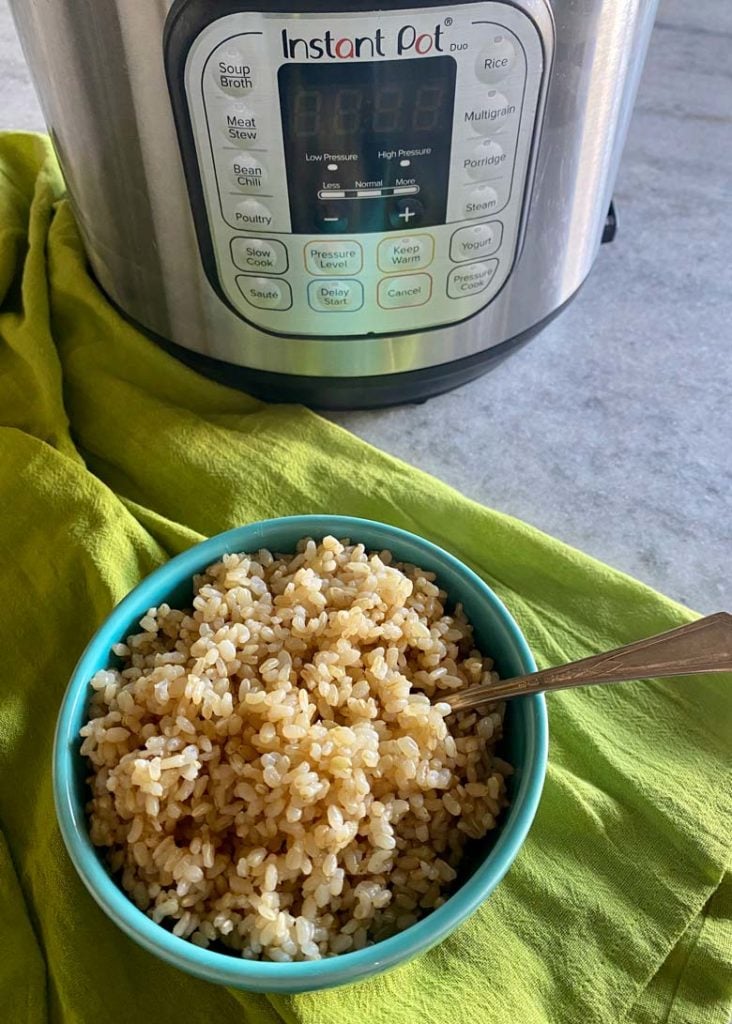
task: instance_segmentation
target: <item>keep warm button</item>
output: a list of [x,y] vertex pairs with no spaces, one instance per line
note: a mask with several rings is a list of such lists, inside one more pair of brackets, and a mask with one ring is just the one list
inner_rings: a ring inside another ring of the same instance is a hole
[[360,282],[352,280],[320,280],[311,282],[308,287],[308,300],[310,305],[314,310],[328,312],[348,312],[360,309],[363,305],[364,294],[363,287]]
[[486,289],[492,280],[498,267],[498,260],[494,259],[453,269],[448,276],[447,291],[449,297],[455,299],[466,297],[479,293]]

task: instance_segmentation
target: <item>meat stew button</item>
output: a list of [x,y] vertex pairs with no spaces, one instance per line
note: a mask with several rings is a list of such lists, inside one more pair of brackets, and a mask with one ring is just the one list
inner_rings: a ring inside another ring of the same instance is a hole
[[467,297],[481,292],[487,288],[494,276],[498,265],[498,260],[494,259],[483,262],[468,265],[452,270],[448,276],[447,291],[449,297],[455,299]]

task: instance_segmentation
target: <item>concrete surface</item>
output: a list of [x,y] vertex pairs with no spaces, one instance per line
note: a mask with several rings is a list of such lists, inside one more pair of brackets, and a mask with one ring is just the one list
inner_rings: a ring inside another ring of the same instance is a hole
[[[376,445],[444,479],[473,498],[521,518],[622,569],[702,612],[732,607],[732,97],[732,5],[719,0],[662,0],[616,192],[621,228],[615,243],[602,250],[593,274],[576,301],[541,336],[482,379],[422,406],[333,415],[333,419]],[[5,1],[0,0],[0,128],[43,128]]]

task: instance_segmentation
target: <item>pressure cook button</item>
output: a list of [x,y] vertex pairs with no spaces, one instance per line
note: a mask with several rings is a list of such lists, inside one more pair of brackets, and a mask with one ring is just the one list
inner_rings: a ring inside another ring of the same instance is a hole
[[221,113],[217,115],[221,128],[220,137],[228,144],[242,148],[246,148],[256,145],[260,137],[260,118],[247,103],[232,103],[224,106]]
[[313,274],[344,274],[348,275],[358,273],[362,267],[362,248],[358,242],[350,240],[340,241],[312,241],[306,244],[304,251],[307,270]]
[[218,51],[211,61],[210,73],[215,84],[226,95],[243,97],[251,93],[255,85],[253,67],[249,56],[246,52],[230,46]]
[[253,227],[257,228],[268,227],[273,224],[273,215],[271,210],[265,204],[253,199],[247,199],[236,205],[233,215],[234,221],[237,226],[243,228],[249,228]]
[[231,240],[231,248],[232,260],[236,267],[249,273],[260,273],[282,274],[288,269],[288,257],[285,245],[278,241],[270,239],[236,237]]
[[470,178],[480,181],[490,177],[499,175],[506,165],[507,157],[501,145],[493,139],[485,139],[476,146],[464,157],[462,162],[464,171]]
[[284,281],[265,277],[246,277],[240,274],[236,279],[238,287],[247,302],[256,308],[274,310],[286,310],[292,306],[292,294],[288,283]]
[[506,77],[512,70],[516,62],[517,52],[513,42],[506,35],[496,34],[480,52],[476,61],[475,69],[477,78],[484,83],[495,83]]
[[499,198],[496,189],[489,185],[481,185],[471,190],[464,204],[464,216],[467,218],[475,218],[488,216],[498,210]]
[[360,282],[352,280],[334,280],[325,280],[311,281],[308,287],[308,300],[310,305],[314,310],[328,312],[348,312],[360,309],[363,305],[363,287]]
[[511,116],[516,113],[516,105],[509,102],[505,95],[492,89],[478,106],[465,110],[464,115],[464,123],[467,128],[472,128],[477,134],[485,136],[495,131]]
[[458,230],[453,234],[450,249],[450,257],[455,262],[462,262],[492,255],[500,246],[502,238],[503,228],[500,221],[494,221],[489,223],[466,227]]
[[243,193],[256,194],[264,190],[266,185],[267,173],[259,159],[248,153],[242,153],[236,155],[230,164],[230,183],[235,190]]
[[447,289],[448,296],[453,299],[468,297],[481,292],[487,288],[494,276],[498,265],[498,260],[494,259],[488,261],[457,268],[451,271],[448,276]]
[[424,273],[399,276],[394,276],[383,279],[379,282],[377,296],[379,306],[386,309],[419,306],[427,303],[431,296],[432,284],[431,275]]
[[400,270],[419,269],[426,267],[431,263],[434,255],[434,238],[428,234],[415,235],[384,239],[379,244],[377,252],[377,260],[379,269],[388,273]]

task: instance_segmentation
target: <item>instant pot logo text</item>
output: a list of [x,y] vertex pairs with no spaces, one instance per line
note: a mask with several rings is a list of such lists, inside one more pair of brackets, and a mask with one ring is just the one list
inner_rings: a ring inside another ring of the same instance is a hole
[[285,28],[281,34],[284,59],[299,60],[318,60],[325,58],[344,60],[407,55],[425,55],[432,52],[443,52],[443,25],[436,25],[433,32],[419,32],[414,25],[405,24],[393,35],[387,35],[380,27],[371,35],[350,36],[335,34],[329,29],[319,37],[292,37]]

